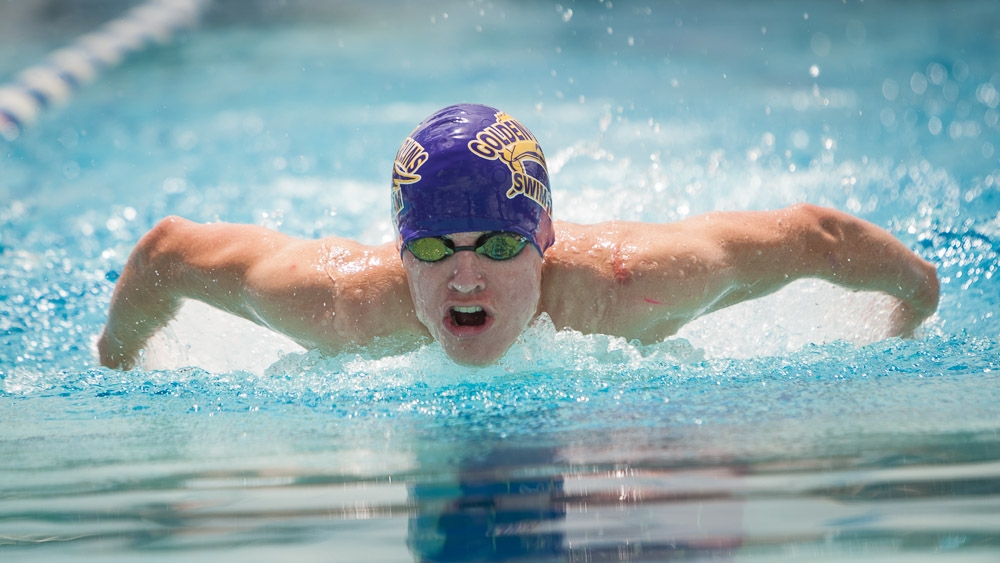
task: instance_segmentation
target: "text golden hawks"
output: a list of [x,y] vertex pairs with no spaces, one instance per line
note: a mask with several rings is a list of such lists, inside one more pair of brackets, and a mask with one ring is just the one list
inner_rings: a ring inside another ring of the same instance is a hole
[[544,169],[546,165],[544,155],[535,137],[515,119],[503,112],[499,112],[495,115],[496,123],[487,127],[477,134],[476,139],[469,142],[468,147],[474,154],[488,160],[498,159],[505,163],[512,173],[512,183],[506,194],[511,200],[518,195],[523,195],[541,205],[548,214],[552,212],[551,194],[545,183],[530,175],[525,166],[528,162],[535,162]]

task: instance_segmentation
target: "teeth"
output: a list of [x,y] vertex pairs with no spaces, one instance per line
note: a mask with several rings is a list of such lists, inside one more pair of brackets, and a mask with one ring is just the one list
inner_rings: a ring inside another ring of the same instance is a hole
[[480,306],[457,306],[452,309],[456,312],[461,313],[475,313],[482,312],[483,308]]

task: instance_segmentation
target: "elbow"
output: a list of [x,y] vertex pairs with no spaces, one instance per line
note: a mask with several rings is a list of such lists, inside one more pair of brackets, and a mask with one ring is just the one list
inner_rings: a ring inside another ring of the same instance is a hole
[[801,258],[797,274],[802,277],[816,277],[836,282],[843,276],[848,265],[844,260],[844,241],[853,236],[851,231],[852,217],[836,210],[802,202],[787,209],[792,216],[792,237],[799,240]]
[[830,251],[834,246],[842,241],[845,235],[844,230],[846,223],[844,219],[844,214],[832,209],[806,203],[801,203],[787,209],[794,217],[793,223],[805,234],[805,241],[808,250],[824,252]]
[[151,252],[161,251],[169,249],[173,241],[179,237],[186,228],[193,223],[177,216],[167,216],[159,221],[150,231],[143,236],[139,243],[139,247]]
[[133,251],[130,261],[133,265],[154,273],[159,276],[165,276],[169,274],[172,261],[182,247],[180,240],[183,236],[184,231],[194,223],[173,215],[160,220],[148,233],[142,237]]

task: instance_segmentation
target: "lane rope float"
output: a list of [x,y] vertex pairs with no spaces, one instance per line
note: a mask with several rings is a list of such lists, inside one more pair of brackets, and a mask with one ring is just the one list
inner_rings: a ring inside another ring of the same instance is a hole
[[151,0],[131,9],[123,15],[106,23],[95,31],[81,36],[71,44],[50,53],[44,62],[20,71],[9,84],[0,85],[0,137],[13,141],[37,120],[40,113],[49,108],[64,105],[77,90],[94,80],[101,72],[117,66],[130,55],[153,46],[168,44],[178,32],[196,27],[211,0]]

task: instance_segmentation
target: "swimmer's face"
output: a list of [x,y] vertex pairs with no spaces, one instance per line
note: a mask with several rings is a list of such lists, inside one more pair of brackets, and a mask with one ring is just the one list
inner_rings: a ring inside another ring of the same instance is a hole
[[[491,364],[501,357],[535,316],[540,295],[542,259],[530,244],[510,260],[497,261],[473,252],[460,251],[438,262],[421,262],[407,250],[401,254],[417,316],[453,361],[463,365],[479,366]],[[472,246],[484,232],[448,234],[455,246]]]

